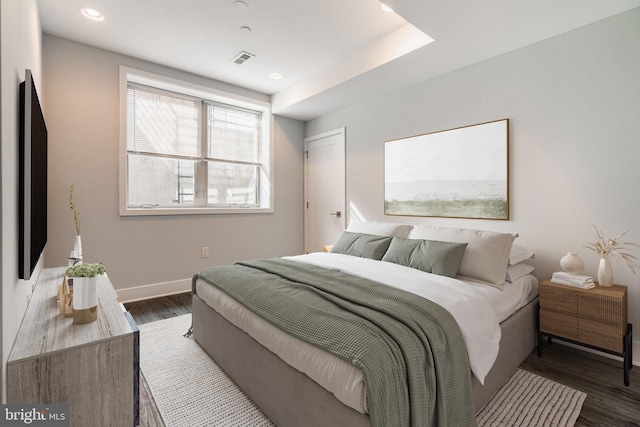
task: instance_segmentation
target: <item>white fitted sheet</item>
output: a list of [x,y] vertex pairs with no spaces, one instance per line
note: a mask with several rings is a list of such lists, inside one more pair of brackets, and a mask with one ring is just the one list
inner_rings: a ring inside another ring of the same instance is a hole
[[[472,281],[466,281],[435,275],[395,264],[333,253],[314,253],[287,258],[291,260],[308,263],[339,270],[412,292],[432,300],[447,309],[458,322],[469,353],[472,371],[481,383],[493,364],[499,350],[500,330],[498,323],[506,318],[529,301],[532,295],[537,295],[537,280],[532,276],[526,276],[514,283],[506,282],[503,290]],[[291,366],[304,373],[333,394],[346,405],[362,413],[367,413],[365,384],[360,370],[332,354],[287,334],[248,310],[227,295],[202,280],[197,280],[196,292],[204,301],[229,321],[243,330]]]
[[484,285],[477,283],[478,291],[484,294],[491,304],[495,313],[499,323],[505,320],[519,309],[523,307],[535,297],[538,293],[539,285],[538,281],[534,276],[529,274],[522,277],[513,282],[505,282],[502,291],[494,287]]

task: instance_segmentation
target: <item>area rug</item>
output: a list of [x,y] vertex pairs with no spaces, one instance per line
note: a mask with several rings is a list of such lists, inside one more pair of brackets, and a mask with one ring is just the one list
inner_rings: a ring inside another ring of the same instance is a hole
[[570,427],[574,426],[586,397],[585,393],[518,368],[503,387],[497,392],[476,417],[478,426],[489,427],[509,426],[528,427]]
[[[182,337],[191,324],[191,314],[140,325],[140,365],[164,422],[168,427],[219,426],[275,426],[210,358],[193,339]],[[518,370],[487,404],[476,418],[479,427],[572,427],[579,415],[586,394],[523,370]]]

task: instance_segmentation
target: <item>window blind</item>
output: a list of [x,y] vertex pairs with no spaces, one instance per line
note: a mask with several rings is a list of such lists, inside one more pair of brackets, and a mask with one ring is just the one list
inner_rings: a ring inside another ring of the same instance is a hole
[[174,157],[195,158],[199,156],[198,128],[200,105],[200,100],[153,88],[129,84],[127,92],[127,106],[129,113],[127,119],[127,151],[131,153],[145,154],[166,155]]
[[261,113],[254,111],[250,111],[215,103],[207,103],[207,158],[211,160],[221,160],[250,163],[254,164],[260,162]]
[[270,170],[262,163],[270,160],[269,116],[263,105],[256,104],[255,110],[243,102],[240,106],[215,97],[209,98],[190,89],[182,93],[177,86],[154,87],[138,81],[128,81],[122,90],[126,92],[126,127],[124,144],[126,152],[125,203],[126,209],[161,210],[178,208],[184,213],[202,213],[235,208],[248,209],[270,207]]

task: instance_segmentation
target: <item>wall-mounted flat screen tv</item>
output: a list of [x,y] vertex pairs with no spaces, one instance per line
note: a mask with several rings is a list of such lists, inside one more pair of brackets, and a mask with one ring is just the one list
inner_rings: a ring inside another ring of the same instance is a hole
[[20,84],[20,113],[19,136],[19,246],[18,265],[19,278],[29,280],[44,250],[47,240],[47,164],[48,156],[47,129],[31,71],[28,68],[25,72],[25,81]]

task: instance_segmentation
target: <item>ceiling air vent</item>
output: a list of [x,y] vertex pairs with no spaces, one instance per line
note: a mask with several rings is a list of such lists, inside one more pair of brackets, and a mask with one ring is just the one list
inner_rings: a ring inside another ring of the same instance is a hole
[[243,65],[246,61],[255,56],[255,55],[252,54],[245,51],[242,51],[232,59],[232,62],[238,65]]

